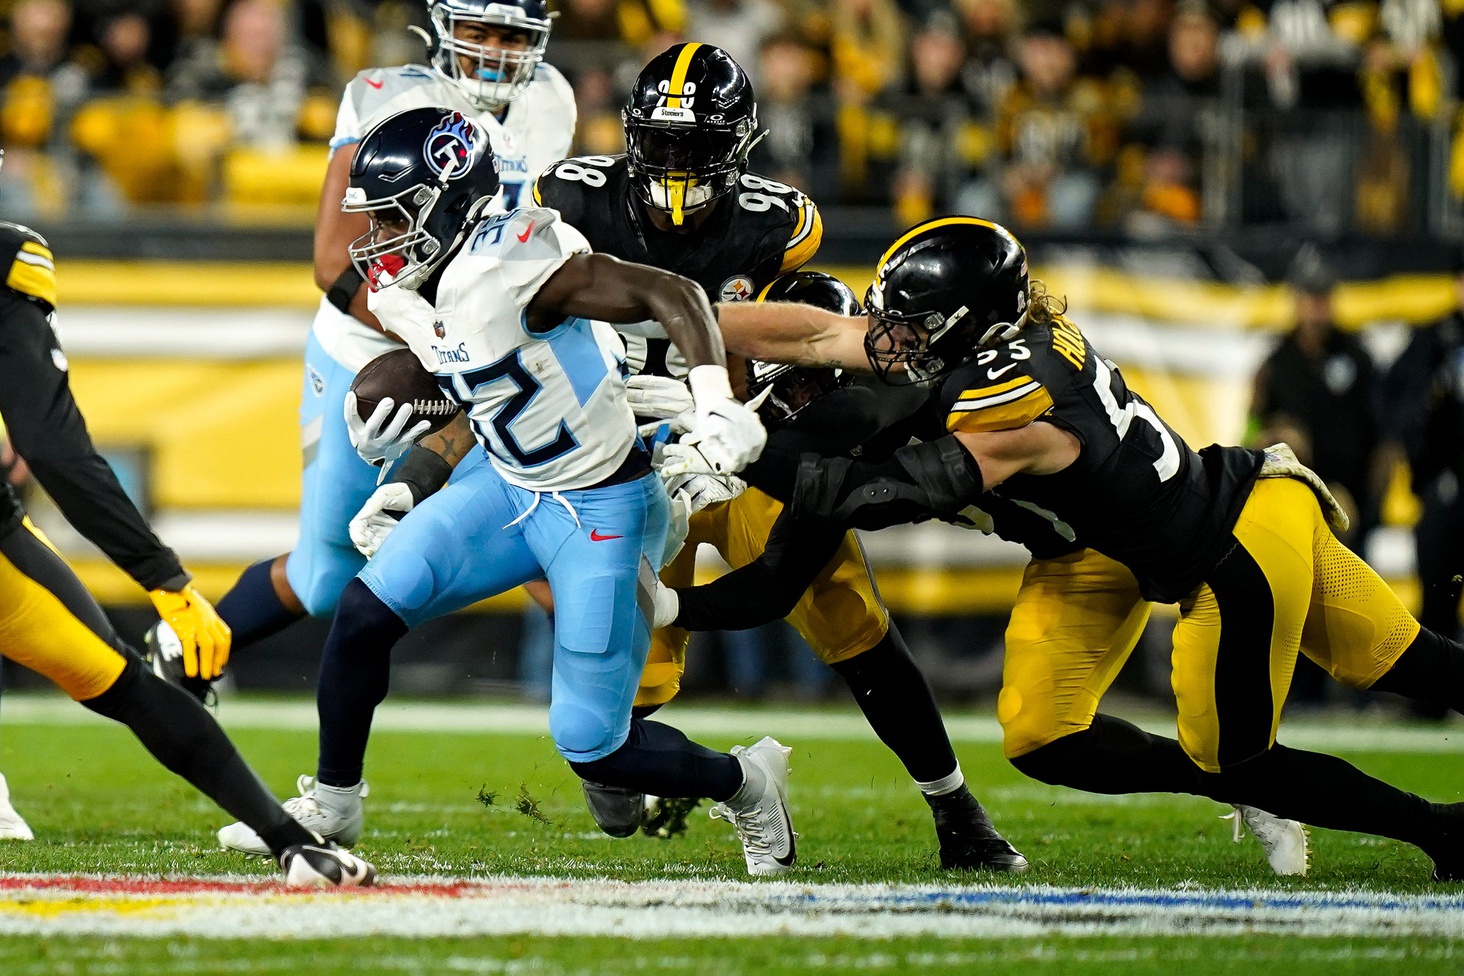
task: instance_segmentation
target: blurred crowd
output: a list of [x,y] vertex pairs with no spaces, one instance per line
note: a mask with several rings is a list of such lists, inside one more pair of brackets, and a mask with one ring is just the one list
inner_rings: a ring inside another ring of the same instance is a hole
[[[755,166],[825,202],[889,205],[905,223],[942,210],[976,211],[1025,228],[1113,228],[1138,233],[1216,219],[1301,218],[1321,233],[1354,227],[1386,233],[1399,227],[1421,167],[1401,134],[1422,122],[1448,134],[1455,126],[1464,5],[1455,0],[591,0],[560,0],[548,58],[572,79],[581,104],[580,151],[610,153],[620,149],[619,105],[643,61],[681,38],[724,46],[753,76],[767,136],[755,151]],[[0,139],[7,152],[0,202],[13,217],[82,207],[94,217],[148,204],[310,202],[342,84],[363,67],[423,60],[423,46],[405,28],[426,23],[423,0],[11,0],[0,4],[5,27],[0,65]],[[1464,191],[1464,147],[1448,161],[1453,185]]]

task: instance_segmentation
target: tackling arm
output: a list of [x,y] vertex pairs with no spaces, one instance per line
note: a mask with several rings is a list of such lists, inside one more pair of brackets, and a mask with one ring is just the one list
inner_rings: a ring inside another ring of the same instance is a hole
[[814,367],[834,367],[862,373],[873,372],[863,345],[868,323],[863,317],[845,317],[809,305],[777,302],[720,303],[717,308],[722,337],[731,352],[752,359]]

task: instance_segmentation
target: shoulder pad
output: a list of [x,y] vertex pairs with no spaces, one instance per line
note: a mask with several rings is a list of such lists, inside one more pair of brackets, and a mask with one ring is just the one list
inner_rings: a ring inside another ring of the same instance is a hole
[[419,65],[402,65],[404,66],[369,68],[358,73],[346,88],[345,98],[352,103],[358,118],[363,125],[392,99],[406,92],[442,80],[440,76],[430,69]]
[[782,274],[798,270],[812,258],[821,244],[823,229],[821,216],[811,198],[799,192],[797,198],[799,202],[797,217],[791,234],[785,249],[783,260],[779,273]]
[[562,221],[553,209],[539,207],[514,210],[493,216],[481,223],[468,242],[466,253],[479,258],[494,258],[503,263],[554,260],[579,251],[589,251],[589,245],[578,231]]
[[576,107],[573,89],[569,82],[559,70],[550,64],[541,62],[537,67],[534,83],[539,84],[546,88],[572,108]]
[[994,350],[987,350],[951,374],[942,387],[942,398],[947,410],[946,426],[949,431],[986,432],[1018,429],[1032,423],[1052,408],[1054,401],[1050,392],[1031,370],[1031,353],[1020,336]]
[[534,185],[534,202],[540,206],[552,208],[565,215],[565,220],[573,224],[583,216],[585,195],[605,189],[616,166],[622,165],[624,157],[588,156],[584,157],[571,157],[553,163],[541,173]]
[[48,310],[56,308],[57,298],[54,258],[48,244],[40,234],[21,225],[0,221],[0,257],[6,269],[5,287],[28,298],[41,302]]

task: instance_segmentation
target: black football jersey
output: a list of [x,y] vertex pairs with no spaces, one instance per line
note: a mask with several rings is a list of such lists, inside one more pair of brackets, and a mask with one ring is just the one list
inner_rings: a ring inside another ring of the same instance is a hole
[[1077,462],[1057,475],[1016,475],[999,486],[998,493],[1029,512],[1041,514],[1085,544],[1130,567],[1148,599],[1174,603],[1189,593],[1230,546],[1230,533],[1261,464],[1262,453],[1234,447],[1212,446],[1195,453],[1139,395],[1128,389],[1117,367],[1099,356],[1078,328],[1060,317],[1051,324],[1031,323],[1016,337],[977,356],[945,378],[936,395],[948,431],[984,432],[1017,429],[1041,418],[1073,433],[1083,445]]
[[[630,179],[625,156],[578,156],[555,163],[539,177],[534,189],[535,202],[558,211],[564,221],[584,234],[594,251],[679,274],[698,282],[711,302],[752,300],[781,273],[797,270],[813,256],[822,240],[822,220],[810,198],[792,187],[751,174],[743,174],[736,189],[717,202],[711,216],[694,233],[682,234],[658,231],[647,218]],[[669,342],[629,342],[628,356],[632,370],[662,373]]]
[[[123,490],[109,464],[97,453],[69,388],[68,363],[52,324],[57,297],[53,254],[43,238],[30,229],[0,221],[0,266],[7,272],[0,292],[0,411],[10,443],[71,524],[148,590],[181,577],[184,572],[175,554],[157,538]],[[21,501],[7,484],[0,483],[0,536],[19,527],[24,513]]]

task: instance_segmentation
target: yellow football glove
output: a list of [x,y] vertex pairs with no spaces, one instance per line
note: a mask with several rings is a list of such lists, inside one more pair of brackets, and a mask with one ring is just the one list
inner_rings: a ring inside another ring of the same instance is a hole
[[170,625],[181,644],[186,676],[211,680],[219,676],[228,661],[231,647],[231,631],[210,603],[190,584],[177,591],[151,590],[149,595],[161,619]]

